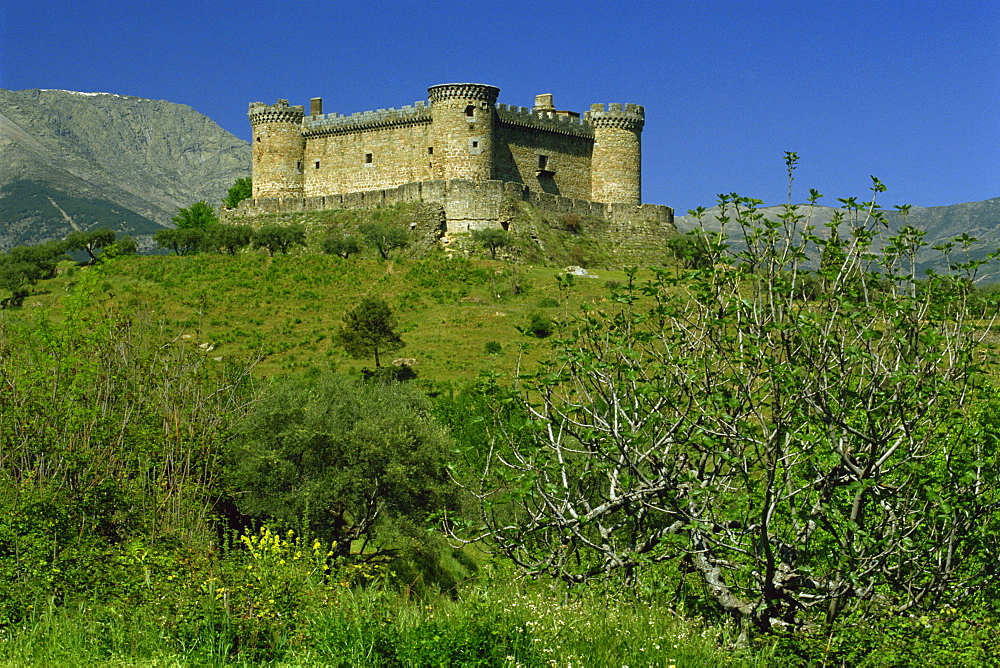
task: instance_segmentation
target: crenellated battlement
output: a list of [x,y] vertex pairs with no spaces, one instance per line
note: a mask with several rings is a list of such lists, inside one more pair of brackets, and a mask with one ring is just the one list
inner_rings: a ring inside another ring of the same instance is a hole
[[250,104],[248,115],[252,126],[267,123],[300,123],[304,116],[304,106],[290,106],[287,100],[279,99],[276,104],[270,105],[260,102],[255,102]]
[[501,103],[496,106],[498,120],[502,123],[510,125],[584,137],[593,137],[593,129],[580,117],[554,111],[537,111],[527,107],[511,106]]
[[638,132],[643,129],[645,120],[644,106],[633,104],[609,103],[606,109],[603,103],[592,104],[589,111],[585,113],[584,118],[594,127],[618,128]]
[[432,123],[431,107],[426,101],[418,101],[411,106],[409,105],[398,108],[381,109],[345,115],[334,113],[322,114],[305,117],[302,122],[303,134],[306,138],[348,133],[392,127]]
[[311,98],[308,115],[303,106],[291,106],[286,99],[270,105],[254,101],[248,113],[253,129],[253,177],[255,198],[319,197],[403,186],[408,183],[461,180],[472,182],[500,181],[515,184],[536,193],[603,203],[637,205],[641,203],[641,134],[645,121],[644,107],[634,104],[593,104],[584,114],[557,109],[551,93],[536,94],[533,107],[498,104],[499,87],[475,83],[449,83],[428,88],[429,99],[412,105],[349,114],[323,113],[322,98]]
[[470,83],[454,83],[431,86],[428,90],[431,103],[441,102],[446,100],[461,99],[484,101],[491,105],[495,104],[499,94],[499,88],[490,85]]

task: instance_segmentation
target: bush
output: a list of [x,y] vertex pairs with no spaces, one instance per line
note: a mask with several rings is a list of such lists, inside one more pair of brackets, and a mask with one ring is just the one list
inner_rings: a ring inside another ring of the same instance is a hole
[[502,346],[499,342],[493,341],[489,341],[485,343],[484,350],[487,355],[499,355],[502,351]]
[[425,399],[406,385],[358,381],[328,373],[315,378],[289,377],[274,385],[241,429],[241,439],[229,458],[242,511],[334,544],[336,556],[349,556],[353,541],[361,540],[377,552],[390,553],[394,535],[420,525],[430,513],[454,507],[455,499],[444,465],[450,442],[432,419]]
[[333,234],[324,238],[321,244],[321,249],[324,253],[338,256],[346,259],[351,255],[360,253],[362,249],[362,244],[356,237],[340,234]]
[[538,311],[533,311],[528,314],[528,320],[523,332],[537,338],[544,338],[550,336],[553,330],[553,321]]

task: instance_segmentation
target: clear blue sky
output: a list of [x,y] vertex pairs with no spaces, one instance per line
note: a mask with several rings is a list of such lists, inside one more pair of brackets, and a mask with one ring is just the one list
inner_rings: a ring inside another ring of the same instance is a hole
[[428,85],[466,81],[500,86],[500,101],[530,107],[535,93],[553,93],[557,108],[583,111],[593,102],[630,102],[645,105],[643,200],[674,206],[680,213],[699,205],[710,206],[719,192],[735,192],[778,204],[785,199],[783,151],[797,151],[801,157],[795,199],[803,200],[810,186],[825,194],[824,203],[835,206],[837,197],[866,196],[872,173],[888,185],[883,204],[945,205],[1000,196],[1000,2],[993,0],[827,2],[819,0],[745,2],[702,0],[654,3],[577,1],[486,2],[257,2],[0,0],[0,88],[51,88],[132,95],[187,104],[248,140],[247,103],[288,98],[292,104],[307,104],[310,97],[324,97],[325,111],[344,113],[399,106],[425,98]]

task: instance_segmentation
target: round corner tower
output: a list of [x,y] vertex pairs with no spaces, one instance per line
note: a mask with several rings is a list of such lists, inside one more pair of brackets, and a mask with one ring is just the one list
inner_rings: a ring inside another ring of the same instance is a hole
[[495,117],[495,105],[500,88],[483,84],[461,83],[431,86],[428,90],[431,105],[432,123],[431,133],[434,155],[432,174],[435,179],[462,179],[476,181],[490,180],[493,176],[493,152]]
[[283,99],[272,105],[256,102],[251,104],[248,114],[252,128],[252,194],[253,198],[290,197],[302,197],[304,192],[303,167],[305,141],[301,131],[301,125],[304,115],[304,106],[289,106],[288,101]]
[[605,203],[618,203],[641,204],[641,134],[644,124],[644,109],[641,105],[611,103],[606,111],[603,104],[594,104],[586,117],[594,131],[594,144],[591,171],[593,201]]

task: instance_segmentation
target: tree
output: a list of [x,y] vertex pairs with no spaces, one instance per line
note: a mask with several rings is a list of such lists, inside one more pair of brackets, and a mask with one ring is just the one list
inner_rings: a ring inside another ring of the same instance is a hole
[[398,350],[405,345],[396,330],[397,322],[394,314],[386,302],[378,297],[366,297],[356,307],[345,314],[343,324],[337,334],[337,338],[351,356],[359,359],[374,354],[375,367],[381,367],[380,360],[382,355]]
[[32,246],[20,246],[12,248],[8,254],[0,255],[0,288],[11,294],[0,302],[0,307],[20,307],[28,295],[30,287],[40,280],[55,277],[57,262],[65,256],[66,243],[62,241],[52,241]]
[[254,232],[253,243],[258,248],[266,248],[273,257],[276,251],[286,254],[291,247],[297,245],[305,245],[306,241],[305,228],[300,224],[280,225],[270,224],[263,225]]
[[105,248],[100,260],[105,261],[121,256],[133,255],[137,253],[138,249],[138,245],[135,239],[128,235],[124,235],[116,240]]
[[322,243],[322,250],[324,253],[331,254],[347,259],[350,255],[360,253],[362,249],[362,244],[356,237],[342,234],[332,234],[324,239]]
[[242,177],[236,179],[233,185],[227,190],[227,195],[223,203],[226,208],[233,209],[237,208],[240,202],[244,200],[252,197],[252,179],[249,177]]
[[253,240],[254,230],[248,225],[233,225],[220,223],[209,229],[206,235],[205,245],[216,251],[222,251],[234,256],[241,250],[249,246]]
[[508,231],[498,228],[486,228],[488,229],[474,230],[470,233],[473,242],[478,245],[488,248],[491,254],[491,259],[496,260],[497,249],[509,247],[513,245],[513,239]]
[[100,228],[88,231],[74,231],[67,235],[65,242],[67,250],[79,250],[86,251],[90,258],[90,264],[96,263],[98,259],[95,253],[96,249],[108,247],[115,242],[116,235],[114,231],[108,228]]
[[38,279],[52,279],[56,274],[56,269],[58,262],[66,258],[67,245],[65,241],[54,240],[30,246],[20,246],[12,248],[9,253],[11,259],[15,262],[22,262],[34,265],[37,269]]
[[212,208],[203,200],[193,204],[189,207],[185,208],[180,208],[178,212],[172,219],[172,221],[178,229],[190,229],[194,228],[204,230],[218,223],[218,217]]
[[[923,243],[912,228],[884,240],[883,216],[875,202],[844,205],[850,232],[840,261],[820,269],[825,290],[809,303],[794,298],[796,276],[826,245],[809,224],[809,208],[788,204],[774,221],[758,212],[759,199],[721,197],[723,234],[711,238],[709,262],[681,277],[663,268],[639,286],[634,269],[613,310],[584,312],[555,355],[520,385],[522,419],[495,423],[480,475],[464,483],[482,501],[481,534],[533,576],[550,575],[573,585],[619,574],[634,583],[652,563],[665,562],[699,580],[708,602],[749,629],[764,631],[834,621],[844,615],[903,614],[995,594],[1000,466],[997,438],[984,436],[970,414],[982,374],[980,341],[996,318],[968,317],[968,286],[981,262],[960,259],[975,241],[964,235],[954,242],[954,275],[931,275],[923,296],[913,296],[909,259]],[[747,250],[730,252],[724,235],[727,223],[741,228]],[[788,154],[789,177],[798,156]],[[875,194],[885,188],[873,179]]]
[[352,380],[329,373],[314,380],[294,376],[278,382],[254,410],[242,431],[242,443],[231,460],[244,512],[275,519],[288,528],[305,529],[314,536],[335,543],[336,556],[349,556],[353,541],[363,540],[362,553],[373,539],[386,549],[400,525],[421,525],[430,513],[455,507],[454,488],[450,485],[444,464],[450,445],[443,431],[431,420],[427,400],[406,386]]
[[197,252],[204,244],[206,232],[200,228],[164,228],[154,233],[153,238],[159,247],[172,250],[178,255],[188,255]]
[[389,255],[392,250],[408,247],[410,240],[408,230],[388,223],[373,222],[364,224],[358,227],[358,231],[366,240],[369,245],[377,249],[383,259],[389,259]]

